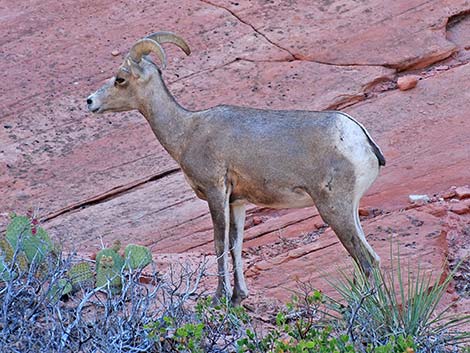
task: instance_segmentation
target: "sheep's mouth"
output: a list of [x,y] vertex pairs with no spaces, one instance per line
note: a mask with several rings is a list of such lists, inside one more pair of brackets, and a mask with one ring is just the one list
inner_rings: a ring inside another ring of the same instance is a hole
[[100,109],[100,107],[92,109],[88,109],[93,113],[99,113]]

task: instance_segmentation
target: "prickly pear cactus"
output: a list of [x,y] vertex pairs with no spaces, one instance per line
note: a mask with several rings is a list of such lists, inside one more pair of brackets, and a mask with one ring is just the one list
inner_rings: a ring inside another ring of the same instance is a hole
[[14,215],[10,223],[7,228],[6,234],[6,238],[13,248],[13,249],[17,249],[19,246],[21,250],[23,250],[29,263],[32,263],[33,261],[42,262],[44,258],[53,248],[53,244],[46,231],[37,225],[37,221],[35,219],[31,220],[25,216],[18,216]]
[[70,294],[72,291],[72,286],[69,280],[69,279],[62,278],[57,281],[48,292],[49,299],[53,302],[57,302],[62,296]]
[[69,276],[74,291],[75,291],[81,288],[89,288],[93,287],[94,281],[94,275],[91,268],[90,264],[86,262],[81,262],[72,266],[68,272],[68,278]]
[[0,257],[0,281],[6,281],[10,280],[11,276],[10,272],[8,268],[8,264]]
[[150,251],[147,247],[133,244],[129,244],[125,249],[125,256],[126,264],[132,269],[142,269],[148,265],[152,262],[152,255]]
[[9,267],[13,258],[14,252],[13,248],[11,246],[6,239],[2,238],[1,240],[0,238],[0,281],[4,281],[9,280],[11,276]]
[[102,255],[100,258],[99,264],[97,261],[96,278],[96,287],[102,287],[108,284],[110,289],[112,293],[116,293],[120,292],[122,284],[121,273],[122,266],[116,266],[112,256]]
[[112,248],[106,248],[99,251],[96,256],[96,268],[98,269],[99,265],[103,256],[111,257],[114,263],[115,268],[116,268],[119,273],[124,265],[124,258],[116,251],[114,247]]
[[0,258],[1,256],[3,260],[8,263],[11,263],[14,254],[14,250],[10,243],[4,238],[0,238]]
[[103,249],[98,252],[96,258],[96,287],[100,287],[104,285],[108,282],[110,283],[110,287],[113,293],[116,293],[120,291],[122,282],[121,275],[122,277],[122,271],[124,264],[124,259],[118,252],[121,245],[119,241],[116,241],[112,247]]
[[22,273],[28,270],[29,266],[29,264],[25,254],[22,252],[21,252],[17,254],[16,261],[17,269]]
[[[25,255],[22,251],[18,251],[15,255],[15,250],[7,239],[2,237],[0,240],[0,280],[7,280],[11,277],[6,273],[12,271],[15,273],[20,273],[24,272],[28,270],[29,266],[27,259]],[[15,257],[15,264],[14,268],[10,268],[14,257]]]
[[121,241],[119,240],[115,240],[112,247],[111,246],[112,251],[113,249],[117,254],[121,248]]
[[6,238],[13,248],[16,249],[18,245],[18,242],[21,236],[26,236],[32,234],[30,218],[23,216],[12,215],[12,217],[6,231]]

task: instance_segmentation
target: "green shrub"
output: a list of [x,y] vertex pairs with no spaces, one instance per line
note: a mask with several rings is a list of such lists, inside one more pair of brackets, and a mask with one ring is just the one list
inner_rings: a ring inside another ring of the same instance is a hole
[[[453,272],[446,276],[441,271],[433,281],[431,273],[425,274],[419,267],[414,279],[411,271],[407,271],[407,276],[402,274],[398,256],[398,265],[388,275],[378,269],[374,269],[370,278],[366,277],[356,265],[355,271],[356,275],[354,279],[342,272],[339,282],[330,282],[341,296],[341,300],[337,301],[330,299],[327,306],[337,314],[338,322],[343,323],[343,328],[356,346],[364,350],[364,346],[375,352],[403,352],[403,348],[411,348],[418,352],[449,352],[461,348],[470,341],[470,333],[461,331],[457,327],[470,322],[470,315],[461,316],[445,315],[449,307],[437,312],[435,311],[453,276]],[[382,350],[378,348],[390,344],[397,350]],[[410,347],[404,347],[408,341]]]

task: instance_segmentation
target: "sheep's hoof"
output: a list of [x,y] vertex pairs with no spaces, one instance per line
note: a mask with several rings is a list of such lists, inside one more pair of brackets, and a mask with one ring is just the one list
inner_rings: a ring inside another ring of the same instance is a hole
[[230,293],[226,294],[225,291],[217,291],[215,295],[212,300],[213,304],[214,305],[218,305],[222,303],[224,297],[227,301],[232,297],[233,299],[233,295]]
[[243,300],[247,298],[248,297],[248,293],[235,293],[232,295],[231,302],[233,306],[239,306]]

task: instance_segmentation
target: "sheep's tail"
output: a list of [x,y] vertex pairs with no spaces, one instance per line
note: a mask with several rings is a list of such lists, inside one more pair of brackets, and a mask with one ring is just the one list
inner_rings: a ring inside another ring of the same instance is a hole
[[369,133],[364,126],[355,119],[349,115],[343,112],[337,112],[345,116],[356,123],[364,132],[367,137],[371,147],[378,160],[379,164],[379,166],[385,166],[386,164],[386,160],[380,148],[370,135]]

